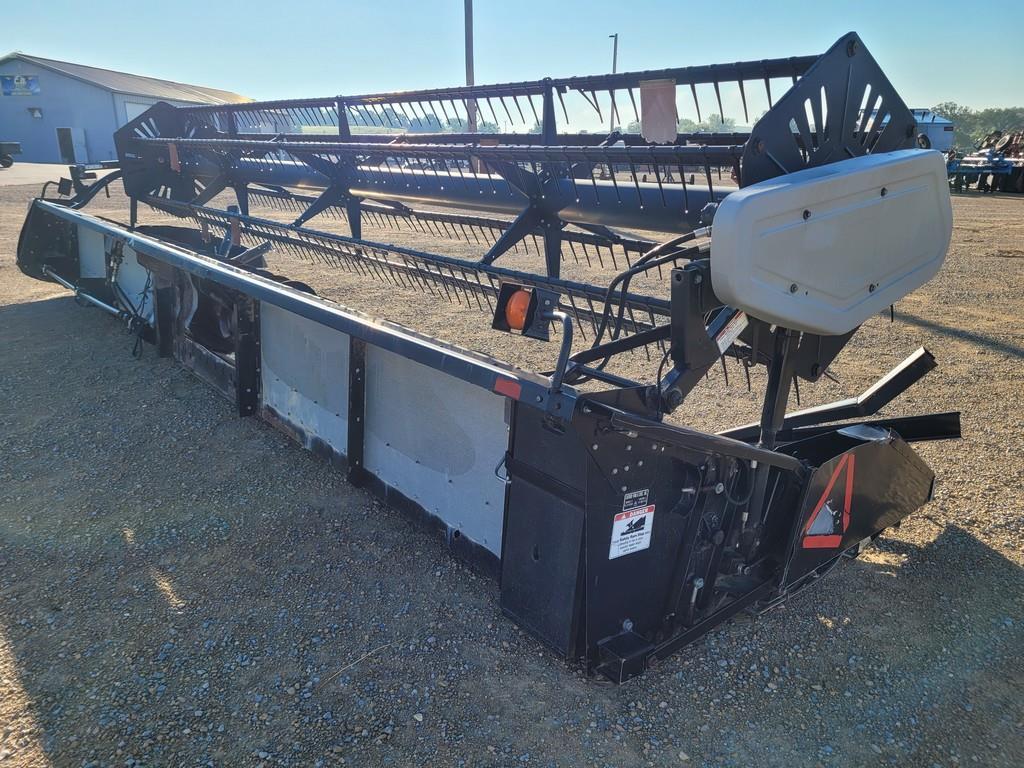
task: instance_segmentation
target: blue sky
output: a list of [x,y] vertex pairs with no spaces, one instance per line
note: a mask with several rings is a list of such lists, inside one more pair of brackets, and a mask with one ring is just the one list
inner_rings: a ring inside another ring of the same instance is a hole
[[[1024,2],[1013,0],[947,3],[942,0],[923,2],[761,0],[757,2],[670,2],[666,0],[578,0],[570,3],[553,0],[475,0],[476,80],[482,83],[610,71],[612,31],[620,34],[619,71],[820,53],[846,31],[857,30],[910,107],[927,106],[952,100],[975,108],[1024,105],[1024,47],[1018,32],[1024,28]],[[0,53],[16,51],[236,91],[258,99],[317,96],[452,85],[464,82],[462,0],[311,2],[226,2],[187,0],[133,2],[48,0],[44,3],[6,2],[0,25]],[[1016,29],[1001,41],[980,42],[978,32]]]

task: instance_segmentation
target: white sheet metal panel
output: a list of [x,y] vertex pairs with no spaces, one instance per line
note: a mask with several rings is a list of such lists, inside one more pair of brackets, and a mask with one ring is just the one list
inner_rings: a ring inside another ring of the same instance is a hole
[[126,244],[123,248],[123,258],[117,269],[117,282],[121,289],[132,303],[136,311],[150,324],[155,323],[154,298],[154,289],[150,279],[151,273],[138,263],[135,251]]
[[364,467],[463,535],[500,557],[505,484],[494,473],[504,455],[508,444],[508,430],[505,420],[505,398],[384,350],[367,346],[366,410]]
[[719,206],[713,222],[711,270],[715,294],[724,302],[768,322],[801,331],[835,335],[846,333],[931,279],[943,264],[951,236],[952,215],[944,157],[936,151],[906,150],[854,158],[760,182],[728,195]]
[[103,233],[87,227],[79,225],[77,229],[79,265],[80,278],[93,278],[106,279],[105,239]]
[[267,303],[260,303],[261,376],[263,404],[270,407],[291,424],[304,432],[308,440],[314,436],[322,440],[342,456],[347,452],[349,335],[345,334]]

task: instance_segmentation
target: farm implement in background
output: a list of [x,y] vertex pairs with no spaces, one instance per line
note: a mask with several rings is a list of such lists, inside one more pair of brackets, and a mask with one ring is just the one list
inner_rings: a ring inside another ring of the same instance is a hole
[[1024,129],[1012,132],[994,131],[983,140],[976,151],[961,158],[953,157],[946,163],[952,189],[959,192],[972,188],[985,192],[999,192],[1024,193]]
[[[849,33],[821,56],[446,89],[209,107],[154,106],[118,132],[119,168],[91,185],[78,168],[56,198],[34,200],[19,243],[18,262],[25,274],[59,283],[116,317],[230,398],[241,415],[263,418],[346,469],[348,477],[443,530],[450,548],[499,578],[503,612],[567,658],[620,683],[743,609],[772,606],[807,585],[931,499],[934,476],[909,443],[960,436],[957,412],[886,419],[877,413],[936,365],[921,348],[859,397],[792,412],[786,408],[797,381],[818,382],[861,324],[934,276],[944,260],[952,226],[943,155],[915,149],[916,121],[857,36]],[[282,256],[298,259],[483,310],[480,328],[552,343],[550,370],[533,371],[319,296],[318,287],[281,273]],[[765,379],[761,420],[711,435],[668,421],[710,369],[728,359]],[[769,109],[743,134],[676,134],[678,104],[692,101],[699,116],[733,103],[750,120],[756,90]],[[477,258],[459,257],[363,238],[364,223],[475,245]],[[83,210],[93,195],[120,178],[131,203],[127,223],[92,216]],[[637,122],[640,133],[582,134],[564,130],[581,111]],[[651,378],[625,374],[616,363],[639,352],[651,355]],[[180,223],[139,224],[140,203],[177,218]],[[506,130],[489,135],[460,132],[471,116]],[[347,236],[315,229],[317,217],[347,221]],[[600,283],[578,278],[612,270]]]

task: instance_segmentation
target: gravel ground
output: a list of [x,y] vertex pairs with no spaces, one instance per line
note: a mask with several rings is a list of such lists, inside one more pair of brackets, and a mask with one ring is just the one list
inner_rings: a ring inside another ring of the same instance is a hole
[[[1021,399],[1024,351],[1024,198],[957,197],[954,245],[941,276],[898,306],[894,325],[881,317],[868,322],[834,367],[842,382],[804,390],[804,404],[856,393],[922,343],[937,355],[941,366],[886,413],[963,409],[965,439],[919,448],[938,473],[937,499],[863,556],[769,615],[734,621],[622,688],[599,684],[565,665],[499,614],[496,586],[449,557],[442,542],[345,481],[337,472],[260,421],[237,419],[228,403],[167,359],[130,357],[131,340],[106,315],[78,307],[65,291],[24,277],[14,267],[15,241],[34,186],[0,188],[0,745],[0,766],[96,765],[783,766],[1019,766],[1024,764],[1024,521]],[[437,318],[418,303],[323,268],[280,259],[277,265],[360,308],[389,307],[389,316],[428,329]],[[714,374],[678,417],[706,429],[741,423],[756,414],[758,397]],[[446,336],[542,368],[555,350],[489,334],[481,314],[455,308],[445,314]],[[90,209],[120,215],[124,203],[117,194]],[[654,365],[639,355],[626,365],[649,375]]]

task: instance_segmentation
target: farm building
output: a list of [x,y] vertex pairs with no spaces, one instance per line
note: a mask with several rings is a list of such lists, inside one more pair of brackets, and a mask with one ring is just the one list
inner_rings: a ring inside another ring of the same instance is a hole
[[16,53],[0,57],[0,140],[20,142],[22,151],[18,161],[33,162],[74,163],[98,162],[117,159],[112,135],[115,130],[140,114],[156,102],[163,101],[176,105],[240,103],[250,100],[238,94],[218,89],[186,84]]

